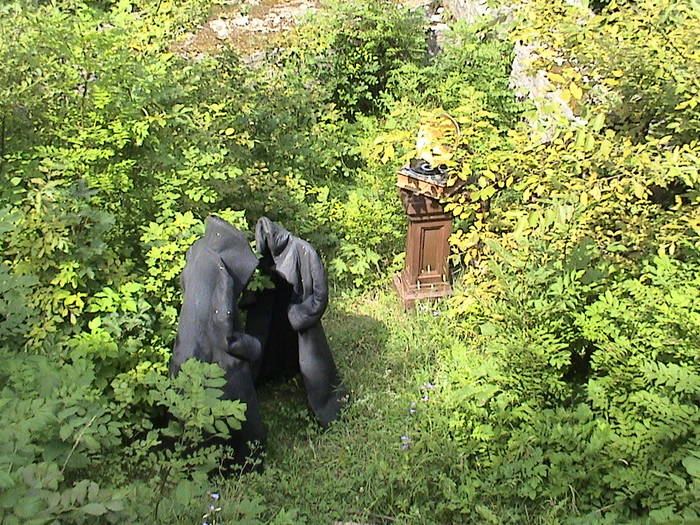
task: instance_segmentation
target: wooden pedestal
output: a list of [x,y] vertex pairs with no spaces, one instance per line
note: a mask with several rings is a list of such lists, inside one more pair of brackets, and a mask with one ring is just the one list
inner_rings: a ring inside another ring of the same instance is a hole
[[394,283],[405,308],[413,308],[416,299],[424,299],[445,297],[452,294],[450,279],[448,258],[449,254],[449,238],[452,227],[452,217],[445,213],[443,207],[438,200],[400,187],[401,199],[409,219],[409,225],[406,246],[406,260],[404,270],[394,278]]

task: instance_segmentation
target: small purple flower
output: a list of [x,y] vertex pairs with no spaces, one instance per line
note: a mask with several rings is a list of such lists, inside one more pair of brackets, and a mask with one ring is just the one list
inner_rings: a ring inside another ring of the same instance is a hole
[[401,443],[402,441],[401,448],[403,450],[407,450],[412,440],[409,436],[403,435],[405,436],[401,436]]
[[201,524],[204,525],[209,525],[209,523],[205,521]]
[[427,395],[423,395],[421,399],[425,402],[429,401],[429,396]]
[[422,387],[422,389],[428,390],[436,388],[435,387],[435,385],[429,382],[426,382]]
[[414,401],[415,402],[411,402],[408,411],[411,416],[412,415],[416,413],[416,402]]
[[215,492],[214,493],[210,493],[211,498],[216,501],[220,499],[220,494]]
[[435,317],[442,315],[441,314],[439,311],[435,310],[432,312],[432,315]]

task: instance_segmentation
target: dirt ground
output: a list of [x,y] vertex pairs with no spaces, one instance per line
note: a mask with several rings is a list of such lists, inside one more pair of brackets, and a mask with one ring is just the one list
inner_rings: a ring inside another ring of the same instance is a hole
[[207,23],[197,27],[195,31],[184,36],[173,48],[176,53],[190,57],[205,53],[214,53],[225,46],[233,46],[244,56],[254,56],[262,50],[274,45],[283,31],[290,28],[304,15],[318,8],[318,2],[314,0],[235,0],[226,4],[213,6],[212,15]]
[[[307,14],[321,8],[320,0],[229,0],[213,6],[209,21],[182,37],[173,47],[174,53],[192,58],[199,55],[215,53],[227,46],[233,46],[246,62],[253,63],[262,58],[265,49],[269,49],[279,42],[284,31],[294,26],[296,22]],[[400,0],[405,5],[412,8],[425,8],[430,19],[432,30],[446,30],[441,18],[442,9],[436,0]]]

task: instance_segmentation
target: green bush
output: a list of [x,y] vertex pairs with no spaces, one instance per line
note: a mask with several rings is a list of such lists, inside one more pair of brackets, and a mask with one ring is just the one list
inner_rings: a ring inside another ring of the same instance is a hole
[[[190,507],[194,494],[205,494],[208,486],[207,473],[216,467],[226,451],[211,447],[196,451],[206,435],[228,436],[230,429],[239,428],[245,411],[241,402],[218,400],[224,373],[218,366],[189,361],[175,380],[168,379],[161,372],[147,371],[140,380],[148,388],[146,401],[151,409],[161,405],[174,417],[165,428],[154,427],[142,404],[134,404],[131,398],[124,399],[117,384],[112,399],[104,394],[105,387],[91,358],[98,360],[96,356],[76,357],[67,363],[49,357],[20,354],[3,350],[4,367],[0,379],[0,404],[9,423],[1,431],[0,515],[4,523],[45,522],[56,519],[79,523],[94,520],[97,515],[113,523],[136,520],[158,510],[159,501],[167,496],[163,489],[185,491],[184,502],[176,511],[182,515],[196,515],[199,511]],[[176,517],[164,511],[160,518],[166,521]],[[162,449],[165,439],[174,442],[172,448]]]
[[[436,331],[404,334],[405,317],[396,316],[390,362],[379,361],[387,344],[360,328],[355,342],[344,325],[332,335],[363,357],[352,362],[386,380],[393,402],[380,404],[388,431],[357,406],[353,421],[370,436],[362,451],[372,460],[360,468],[350,459],[354,450],[331,430],[314,466],[331,457],[332,469],[311,478],[324,484],[299,496],[309,508],[336,511],[357,502],[368,521],[389,512],[409,522],[570,522],[696,519],[700,468],[698,435],[699,363],[697,108],[697,11],[690,2],[611,2],[596,15],[575,6],[534,1],[513,12],[516,38],[539,45],[536,62],[579,119],[539,131],[519,121],[530,114],[508,88],[513,45],[493,24],[455,25],[442,54],[428,56],[423,15],[383,0],[330,4],[291,33],[287,48],[250,70],[231,49],[197,60],[172,55],[172,40],[197,24],[209,9],[208,1],[68,1],[59,3],[17,0],[0,5],[0,249],[0,348],[5,366],[0,375],[0,404],[7,423],[0,432],[0,511],[4,522],[192,522],[205,512],[208,520],[295,523],[306,517],[280,503],[297,484],[299,465],[240,491],[233,480],[220,511],[207,475],[230,451],[199,447],[205,434],[225,436],[243,418],[241,403],[218,400],[222,371],[216,366],[190,362],[175,380],[164,375],[175,333],[185,251],[202,232],[205,216],[216,212],[244,231],[263,213],[314,244],[325,258],[332,285],[352,290],[375,286],[400,267],[405,218],[394,188],[396,169],[413,155],[417,128],[447,111],[461,127],[450,165],[465,187],[444,204],[457,217],[453,257],[459,268],[450,313],[423,305],[416,318]],[[409,415],[390,412],[416,392],[398,392],[391,369],[406,372],[415,360],[441,371]],[[367,387],[362,403],[385,394]],[[399,428],[408,429],[402,451]]]
[[389,0],[370,1],[366,0],[356,0],[352,2],[329,2],[327,9],[320,12],[298,31],[299,37],[290,51],[292,63],[297,64],[304,80],[317,90],[344,115],[352,118],[357,114],[376,114],[384,109],[381,99],[392,73],[406,63],[421,63],[426,57],[425,22],[421,13],[401,6]]
[[441,108],[450,112],[466,104],[475,104],[496,116],[494,123],[501,131],[510,127],[520,118],[524,105],[517,101],[510,86],[510,71],[513,58],[513,43],[498,36],[491,25],[482,21],[471,24],[456,20],[445,37],[442,50],[425,63],[409,62],[392,72],[385,95],[390,107],[400,102],[419,108]]
[[593,410],[605,417],[614,433],[608,453],[617,460],[616,468],[604,476],[604,484],[614,492],[617,506],[635,511],[649,510],[652,518],[659,522],[671,519],[697,519],[700,508],[698,504],[700,493],[700,437],[697,430],[700,426],[700,291],[700,274],[696,264],[688,265],[666,258],[657,258],[643,266],[642,273],[638,278],[627,279],[613,285],[576,316],[576,323],[584,337],[594,348],[590,356],[590,377],[586,385],[588,399]]
[[[491,281],[471,289],[462,327],[479,352],[470,354],[462,350],[444,356],[445,387],[440,391],[440,402],[433,406],[443,429],[435,433],[459,444],[462,466],[449,477],[451,489],[447,493],[447,516],[470,515],[486,501],[491,512],[501,515],[505,508],[515,509],[511,521],[516,523],[529,514],[563,518],[567,516],[620,522],[649,516],[655,523],[671,519],[698,519],[698,504],[698,388],[700,377],[698,325],[697,266],[661,257],[647,263],[639,278],[610,274],[594,246],[588,242],[564,257],[543,245],[527,244],[526,251],[510,252],[493,245],[497,258],[491,264]],[[436,472],[442,468],[439,458],[428,458]],[[423,437],[428,443],[433,439],[428,432]]]

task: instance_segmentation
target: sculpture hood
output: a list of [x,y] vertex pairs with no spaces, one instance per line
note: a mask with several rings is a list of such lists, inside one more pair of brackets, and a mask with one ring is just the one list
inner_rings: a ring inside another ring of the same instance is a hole
[[319,322],[328,304],[328,290],[326,274],[320,257],[316,251],[309,243],[290,234],[287,230],[276,224],[266,217],[262,217],[257,223],[255,237],[258,250],[263,257],[264,264],[273,265],[267,270],[275,273],[292,286],[292,302],[288,309],[289,322],[295,331],[302,331]]
[[249,281],[258,265],[258,260],[250,248],[247,238],[245,234],[217,216],[213,215],[206,218],[205,234],[202,240],[207,249],[219,256],[228,273],[233,280],[233,294],[238,298]]
[[273,257],[280,257],[283,252],[287,249],[291,238],[291,233],[282,227],[278,225],[266,217],[261,217],[256,226],[255,238],[258,252],[262,254],[269,254]]

